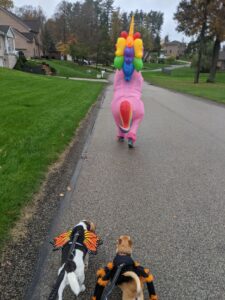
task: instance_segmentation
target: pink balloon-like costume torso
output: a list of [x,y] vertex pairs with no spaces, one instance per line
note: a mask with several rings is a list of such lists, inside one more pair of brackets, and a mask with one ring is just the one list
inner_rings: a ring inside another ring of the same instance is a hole
[[144,116],[144,105],[141,99],[142,92],[143,78],[140,72],[134,71],[130,81],[126,81],[124,78],[124,72],[121,70],[117,70],[115,75],[114,82],[114,92],[111,107],[114,119],[118,129],[118,137],[122,137],[136,141],[136,135],[138,127]]

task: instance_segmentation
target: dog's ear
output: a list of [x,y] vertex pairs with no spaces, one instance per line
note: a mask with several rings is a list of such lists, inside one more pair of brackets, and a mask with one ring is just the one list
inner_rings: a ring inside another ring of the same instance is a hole
[[131,239],[129,239],[128,242],[130,247],[132,247],[133,243]]
[[117,242],[119,246],[122,242],[122,238],[120,237],[117,241]]
[[85,219],[84,223],[86,224],[88,232],[89,231],[95,232],[96,228],[96,226],[93,222],[87,221]]
[[89,222],[85,220],[83,221],[87,227],[87,229],[89,232],[91,227],[90,223],[91,222]]
[[92,222],[90,222],[90,231],[95,232],[96,230],[96,225]]

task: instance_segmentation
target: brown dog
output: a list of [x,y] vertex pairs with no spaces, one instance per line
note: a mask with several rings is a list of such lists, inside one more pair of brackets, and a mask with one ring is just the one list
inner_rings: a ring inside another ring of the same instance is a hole
[[[123,293],[123,300],[142,300],[144,299],[143,290],[143,284],[140,280],[136,273],[132,271],[128,271],[124,273],[123,272],[123,276],[130,277],[133,279],[129,282],[125,282],[119,285],[118,285],[122,291]],[[131,255],[132,253],[132,247],[133,243],[129,235],[121,235],[117,242],[116,250],[116,254],[121,255]]]
[[[132,247],[133,243],[129,235],[121,235],[117,242],[116,249],[116,255],[114,258],[113,262],[109,262],[104,268],[100,268],[97,272],[97,277],[98,277],[94,293],[92,300],[98,300],[107,299],[107,297],[112,291],[109,286],[113,288],[113,284],[110,286],[110,281],[115,283],[121,289],[123,294],[122,299],[125,300],[144,300],[143,289],[144,282],[147,286],[150,300],[158,300],[157,296],[155,292],[153,281],[153,277],[149,270],[144,268],[134,261],[131,256],[132,252]],[[107,285],[109,290],[104,291],[104,290]]]

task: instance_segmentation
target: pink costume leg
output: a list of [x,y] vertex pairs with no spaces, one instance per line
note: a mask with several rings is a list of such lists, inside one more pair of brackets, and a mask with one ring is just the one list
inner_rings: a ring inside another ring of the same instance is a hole
[[138,101],[138,109],[135,109],[135,111],[133,117],[131,128],[127,136],[128,140],[130,137],[133,141],[134,143],[136,140],[136,136],[138,128],[144,116],[144,106],[142,101]]
[[117,137],[121,137],[125,138],[126,136],[126,134],[125,133],[121,131],[119,127],[116,128],[118,128]]
[[121,131],[119,126],[120,124],[120,116],[119,112],[120,106],[120,101],[116,101],[118,102],[113,102],[111,106],[112,112],[115,122],[115,124],[117,128],[117,137],[124,137],[124,139],[126,135],[127,134]]

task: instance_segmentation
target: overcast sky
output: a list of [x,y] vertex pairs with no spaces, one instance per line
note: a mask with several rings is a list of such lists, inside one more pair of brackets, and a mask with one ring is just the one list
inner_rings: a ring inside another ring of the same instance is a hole
[[[152,10],[160,11],[164,13],[164,22],[161,35],[163,39],[168,33],[170,41],[175,39],[180,41],[184,38],[185,42],[186,41],[190,40],[182,34],[176,32],[175,27],[176,29],[176,24],[173,19],[173,15],[180,1],[181,0],[115,0],[114,3],[115,7],[120,7],[124,11],[129,11],[139,9],[141,9],[146,12]],[[36,6],[40,5],[43,9],[45,13],[48,17],[52,16],[58,3],[62,0],[14,0],[15,6],[19,7],[25,5],[31,5]],[[70,0],[70,2],[76,2],[76,0]],[[129,2],[129,8],[128,4]]]

